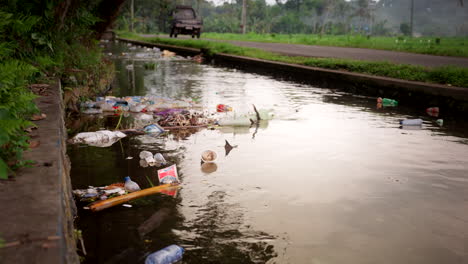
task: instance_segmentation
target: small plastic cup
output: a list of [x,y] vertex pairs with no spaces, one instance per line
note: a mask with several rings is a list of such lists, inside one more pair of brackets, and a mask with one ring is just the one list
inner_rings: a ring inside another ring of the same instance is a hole
[[202,152],[201,157],[202,161],[206,163],[210,163],[214,162],[217,158],[217,153],[215,151],[209,150],[204,150],[206,151]]

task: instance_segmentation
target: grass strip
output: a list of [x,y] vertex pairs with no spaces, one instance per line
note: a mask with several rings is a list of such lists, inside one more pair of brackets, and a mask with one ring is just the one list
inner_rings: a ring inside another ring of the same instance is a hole
[[253,48],[239,47],[229,43],[215,42],[204,40],[180,39],[152,38],[142,37],[137,34],[121,32],[119,35],[124,38],[148,42],[202,49],[207,49],[211,54],[223,53],[273,61],[290,63],[328,69],[339,70],[407,80],[450,85],[448,86],[468,87],[468,69],[460,67],[448,66],[432,68],[403,64],[398,64],[386,62],[363,61],[346,59],[324,58],[297,57],[281,55]]
[[374,36],[354,35],[330,35],[308,34],[264,34],[250,33],[246,34],[224,33],[203,33],[203,37],[220,40],[249,41],[273,43],[281,43],[311,45],[345,47],[364,48],[405,52],[446,56],[468,57],[468,37],[424,37],[414,38],[401,36],[397,37]]

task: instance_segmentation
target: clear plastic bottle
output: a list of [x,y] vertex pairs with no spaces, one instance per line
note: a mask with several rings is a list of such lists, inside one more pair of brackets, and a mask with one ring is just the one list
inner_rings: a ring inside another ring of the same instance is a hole
[[125,190],[129,192],[132,192],[141,190],[141,189],[137,183],[131,180],[129,176],[128,176],[124,178],[125,183],[124,186]]
[[156,163],[156,166],[160,166],[168,164],[167,163],[167,162],[161,153],[157,153],[154,155],[154,159]]
[[401,125],[406,126],[421,126],[423,122],[423,120],[421,119],[407,119],[405,120],[401,120],[400,123]]
[[176,262],[182,259],[183,254],[185,250],[181,247],[177,245],[171,245],[167,247],[153,253],[148,256],[145,261],[145,264],[171,264]]

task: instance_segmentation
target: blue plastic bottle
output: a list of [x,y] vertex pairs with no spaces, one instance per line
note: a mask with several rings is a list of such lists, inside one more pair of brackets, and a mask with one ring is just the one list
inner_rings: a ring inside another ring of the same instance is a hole
[[141,189],[137,183],[131,180],[129,176],[128,176],[124,178],[125,183],[124,186],[125,190],[129,192],[132,192],[141,190]]
[[171,245],[167,247],[153,253],[148,256],[145,261],[145,264],[171,264],[176,262],[182,259],[182,256],[185,250],[181,247],[176,245]]

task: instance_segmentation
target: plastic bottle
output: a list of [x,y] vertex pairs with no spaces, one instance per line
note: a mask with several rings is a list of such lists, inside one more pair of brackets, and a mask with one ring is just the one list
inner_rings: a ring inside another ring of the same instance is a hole
[[139,155],[140,159],[145,159],[149,157],[153,157],[153,154],[151,152],[147,151],[141,151]]
[[154,158],[152,153],[148,151],[143,151],[139,153],[140,159],[141,159],[146,161],[148,166],[155,166],[156,164],[156,160]]
[[423,120],[421,119],[408,119],[406,120],[401,120],[400,123],[401,125],[406,126],[421,126],[423,122]]
[[132,192],[141,190],[141,189],[137,183],[131,180],[129,176],[128,176],[124,178],[125,183],[124,186],[125,190],[129,192]]
[[145,264],[171,264],[176,262],[182,259],[183,254],[185,250],[181,247],[176,245],[171,245],[167,247],[153,253],[148,256],[145,261]]
[[383,103],[381,104],[385,107],[392,106],[398,106],[398,101],[391,99],[387,98],[383,98],[383,100],[380,96],[377,100],[378,103]]
[[161,153],[157,153],[154,155],[154,159],[155,161],[157,166],[158,166],[166,165],[167,162]]

